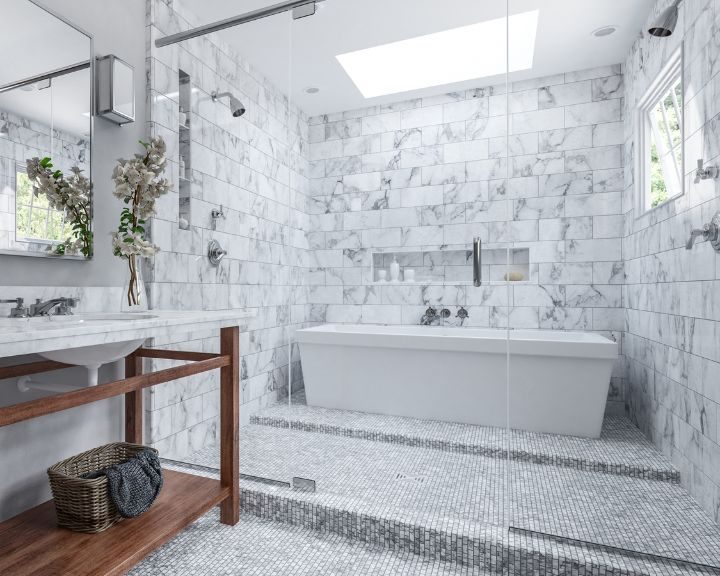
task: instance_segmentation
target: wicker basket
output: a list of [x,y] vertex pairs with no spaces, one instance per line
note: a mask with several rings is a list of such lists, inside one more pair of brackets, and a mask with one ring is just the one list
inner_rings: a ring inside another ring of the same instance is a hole
[[62,461],[49,468],[48,475],[56,509],[58,525],[77,532],[96,533],[104,531],[122,519],[109,497],[107,477],[103,476],[93,479],[85,479],[78,477],[84,474],[100,470],[125,461],[148,447],[145,446],[120,442],[105,445],[82,453]]

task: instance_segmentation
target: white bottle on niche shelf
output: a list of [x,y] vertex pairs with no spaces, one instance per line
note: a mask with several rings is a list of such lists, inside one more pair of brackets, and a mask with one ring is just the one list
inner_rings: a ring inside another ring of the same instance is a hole
[[394,256],[393,261],[390,266],[390,278],[392,282],[399,282],[400,266],[397,260],[396,256]]

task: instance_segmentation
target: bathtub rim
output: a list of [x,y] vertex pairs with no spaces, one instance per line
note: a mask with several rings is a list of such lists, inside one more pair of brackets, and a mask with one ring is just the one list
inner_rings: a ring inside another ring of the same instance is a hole
[[[616,359],[618,355],[618,344],[603,335],[591,332],[520,329],[510,331],[511,337],[508,341],[505,329],[479,328],[461,328],[439,329],[435,327],[397,326],[374,324],[327,324],[296,330],[297,343],[331,346],[348,346],[456,352],[470,352],[490,354],[505,354],[509,351],[511,355],[604,359]],[[528,334],[539,335],[545,332],[552,334],[563,333],[564,339],[522,338]],[[372,328],[381,328],[385,330],[372,332]],[[457,333],[446,333],[456,329]]]

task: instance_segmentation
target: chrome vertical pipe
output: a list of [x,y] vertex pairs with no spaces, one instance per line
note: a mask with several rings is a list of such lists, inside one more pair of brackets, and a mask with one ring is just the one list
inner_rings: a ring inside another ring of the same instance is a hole
[[482,243],[481,238],[475,237],[473,241],[473,281],[475,287],[479,287],[482,283],[482,256],[481,252],[482,248]]

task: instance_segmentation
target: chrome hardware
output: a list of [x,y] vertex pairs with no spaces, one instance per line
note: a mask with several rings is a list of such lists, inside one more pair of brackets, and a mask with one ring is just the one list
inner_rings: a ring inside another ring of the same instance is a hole
[[421,317],[420,324],[426,326],[430,325],[438,319],[437,313],[435,309],[430,306],[425,312],[423,316]]
[[16,304],[16,306],[10,310],[9,318],[25,318],[29,316],[28,309],[24,305],[24,299],[19,297],[15,299],[0,300],[0,303],[5,303]]
[[62,297],[49,300],[44,302],[40,299],[36,299],[36,302],[29,307],[29,316],[33,317],[38,316],[44,316],[49,315],[50,311],[56,308],[55,315],[67,315],[71,314],[70,308],[74,308],[78,305],[79,299],[77,298],[64,298]]
[[217,240],[212,240],[208,246],[208,250],[207,254],[210,262],[213,266],[218,266],[223,259],[227,255],[227,251],[223,249],[220,244]]
[[697,164],[697,168],[695,177],[694,181],[696,184],[703,180],[710,179],[714,179],[718,177],[719,171],[717,167],[713,166],[704,167],[704,163],[703,159],[698,159]]
[[482,243],[481,238],[477,237],[473,239],[473,281],[475,287],[479,287],[482,283],[482,253]]
[[720,252],[720,211],[713,216],[713,217],[710,223],[706,224],[702,229],[693,229],[686,244],[686,249],[688,250],[692,249],[698,237],[702,236],[705,241],[709,241],[711,245],[716,252]]
[[221,218],[225,219],[226,217],[222,204],[219,209],[214,209],[211,211],[212,225],[212,229],[216,231],[217,220]]
[[456,317],[462,320],[464,320],[468,318],[469,317],[469,313],[468,312],[464,307],[460,307],[456,315]]
[[445,319],[449,318],[451,315],[450,309],[444,308],[440,311],[439,317],[440,315],[440,318]]

